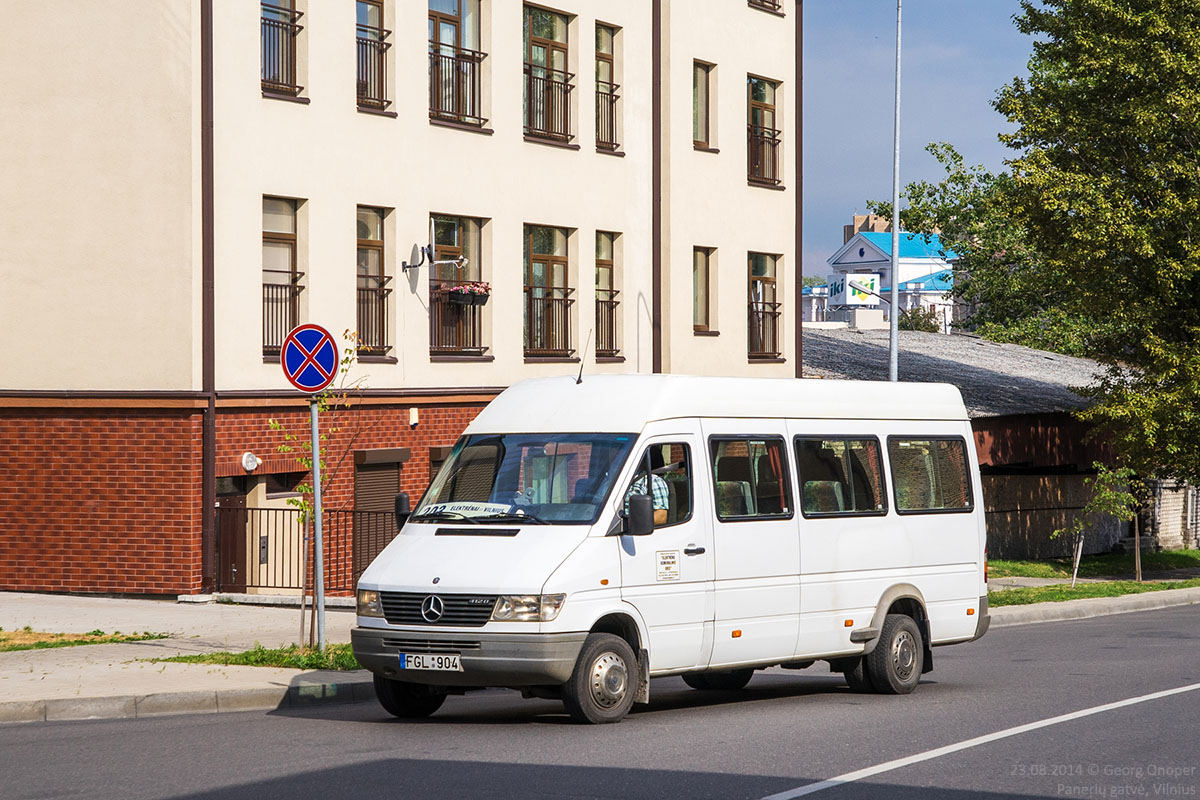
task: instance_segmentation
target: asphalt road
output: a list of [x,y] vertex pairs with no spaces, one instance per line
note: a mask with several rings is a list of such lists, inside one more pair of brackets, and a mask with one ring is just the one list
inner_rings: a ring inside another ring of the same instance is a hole
[[[42,723],[0,727],[0,798],[400,798],[404,800],[476,798],[759,798],[808,790],[823,800],[852,798],[1149,797],[1200,797],[1200,608],[1185,607],[1077,621],[996,629],[977,643],[935,650],[935,667],[912,696],[854,695],[820,663],[803,672],[763,671],[742,691],[709,693],[690,690],[677,677],[652,682],[652,703],[617,725],[589,727],[570,724],[557,702],[523,700],[514,692],[493,691],[451,698],[433,718],[415,723],[394,720],[373,703],[287,711],[111,721]],[[1111,703],[1182,688],[1177,692],[1014,733],[931,757],[928,751]],[[922,759],[832,786],[820,782],[914,755]]]

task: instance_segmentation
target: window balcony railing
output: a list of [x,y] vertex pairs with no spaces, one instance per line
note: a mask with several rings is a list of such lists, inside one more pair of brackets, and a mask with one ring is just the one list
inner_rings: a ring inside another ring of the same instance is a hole
[[780,143],[781,131],[751,124],[748,127],[748,179],[752,182],[768,185],[777,185],[781,182],[778,169],[778,150]]
[[617,340],[616,310],[620,303],[616,298],[620,291],[598,289],[596,303],[596,324],[597,328],[596,349],[596,355],[600,357],[616,357],[619,353],[619,348]]
[[482,355],[489,349],[483,344],[482,323],[484,305],[462,302],[466,296],[452,296],[449,290],[457,286],[473,283],[475,281],[433,280],[430,287],[430,355]]
[[263,91],[295,96],[304,88],[298,85],[296,65],[297,37],[303,26],[296,24],[303,12],[263,3],[261,21],[261,79]]
[[778,13],[782,13],[782,0],[748,0],[748,5],[754,7]]
[[372,276],[361,280],[376,284],[369,286],[360,285],[357,289],[357,311],[358,351],[359,355],[384,356],[392,349],[387,339],[388,299],[392,290],[385,285],[391,280],[391,275],[381,278]]
[[429,59],[430,94],[430,118],[451,121],[480,127],[486,122],[481,109],[481,63],[487,54],[477,51],[430,42]]
[[357,28],[356,40],[357,58],[357,87],[358,105],[365,108],[383,110],[390,104],[386,89],[386,53],[392,44],[387,41],[392,33],[386,29],[360,24]]
[[598,148],[609,150],[617,150],[619,146],[617,139],[616,106],[619,96],[618,91],[619,85],[609,82],[597,81],[596,92],[596,144]]
[[280,354],[283,342],[287,335],[299,323],[299,296],[304,287],[299,283],[304,273],[285,270],[263,270],[264,277],[263,290],[263,356],[276,356]]
[[569,357],[574,353],[571,342],[571,307],[575,301],[570,297],[574,289],[547,289],[543,287],[525,287],[525,355],[535,357]]
[[526,63],[524,68],[525,82],[525,119],[524,132],[528,136],[566,142],[572,138],[570,131],[570,93],[574,87],[571,83],[574,74]]
[[781,303],[750,301],[748,311],[748,355],[752,358],[776,358],[781,354],[778,335],[778,322],[781,315]]

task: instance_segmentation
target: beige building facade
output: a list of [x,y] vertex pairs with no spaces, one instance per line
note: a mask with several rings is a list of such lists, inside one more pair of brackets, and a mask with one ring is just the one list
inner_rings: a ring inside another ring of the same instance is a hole
[[[254,426],[304,410],[277,363],[283,338],[294,325],[313,321],[341,336],[356,357],[346,379],[381,416],[364,464],[395,454],[397,485],[417,492],[474,411],[518,379],[577,371],[799,376],[800,6],[797,0],[573,0],[552,5],[511,0],[156,0],[152,3],[53,0],[7,7],[0,37],[0,139],[8,156],[0,166],[0,353],[5,369],[0,414],[25,436],[81,414],[96,430],[94,454],[108,452],[103,433],[115,418],[144,416],[148,438],[163,425],[180,438],[180,465],[197,464],[196,495],[178,532],[180,553],[203,552],[183,592],[219,583],[214,507],[223,498],[252,503],[296,470]],[[352,470],[333,497],[351,507],[368,481]],[[51,508],[62,504],[48,485],[33,504]],[[247,471],[239,456],[253,449],[264,466]],[[116,584],[85,580],[74,588],[113,589]]]

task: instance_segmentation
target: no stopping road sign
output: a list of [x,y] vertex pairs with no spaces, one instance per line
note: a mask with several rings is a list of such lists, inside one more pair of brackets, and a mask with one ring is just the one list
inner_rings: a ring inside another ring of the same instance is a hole
[[285,376],[291,384],[301,391],[312,394],[320,392],[332,383],[336,376],[338,364],[338,349],[331,334],[321,326],[314,324],[303,324],[293,329],[284,340],[281,353],[281,363]]

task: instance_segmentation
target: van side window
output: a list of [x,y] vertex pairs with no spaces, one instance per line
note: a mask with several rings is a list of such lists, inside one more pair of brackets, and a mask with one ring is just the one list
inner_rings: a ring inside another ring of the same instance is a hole
[[843,515],[885,515],[887,510],[882,471],[881,447],[876,438],[847,438],[797,437],[795,441],[798,473],[801,490],[801,511],[806,516]]
[[962,438],[914,438],[888,437],[888,449],[897,509],[900,513],[913,513],[947,511],[969,511],[974,508],[968,471],[966,445]]
[[656,528],[677,524],[689,520],[692,514],[692,485],[689,448],[685,443],[655,443],[642,453],[637,471],[626,494],[624,510],[628,511],[628,496],[635,494],[644,494],[648,493],[646,475],[648,465],[651,478],[649,483]]
[[710,443],[713,465],[717,515],[720,520],[741,520],[753,518],[790,517],[792,513],[784,442],[780,439],[752,438],[711,438]]

